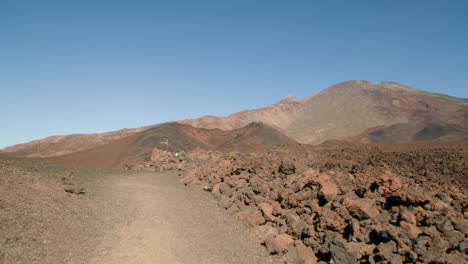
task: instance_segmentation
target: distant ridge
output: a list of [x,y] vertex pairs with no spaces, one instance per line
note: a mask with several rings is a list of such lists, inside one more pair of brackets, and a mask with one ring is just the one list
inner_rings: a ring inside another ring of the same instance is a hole
[[42,139],[32,141],[27,143],[14,145],[6,148],[0,153],[32,158],[37,157],[49,157],[62,155],[85,150],[134,134],[146,130],[152,126],[146,126],[144,127],[129,129],[121,129],[121,130],[103,133],[89,134],[76,134],[52,136]]
[[[299,99],[290,95],[271,105],[263,108],[238,112],[225,117],[219,117],[207,115],[199,118],[182,120],[177,123],[190,125],[196,128],[230,130],[242,128],[253,122],[260,122],[301,143],[316,144],[331,140],[337,140],[356,141],[370,143],[398,143],[433,140],[456,140],[468,137],[468,100],[419,90],[394,82],[382,82],[377,84],[362,80],[354,80],[339,83],[304,99]],[[6,155],[29,157],[49,157],[67,154],[94,148],[141,132],[156,126],[149,126],[140,128],[117,131],[99,134],[56,136],[7,148],[1,154]]]
[[[186,120],[180,122],[200,127],[231,129],[241,126],[246,122],[260,121],[276,128],[300,143],[317,144],[330,140],[355,140],[359,134],[362,142],[380,143],[378,142],[398,143],[425,140],[454,140],[466,137],[468,125],[468,100],[422,91],[394,82],[382,82],[377,84],[361,80],[355,80],[339,83],[303,100],[297,100],[289,96],[274,105],[259,109],[239,112],[226,117],[214,117]],[[405,130],[415,134],[413,136],[389,137],[385,139],[363,135],[364,132],[376,127],[384,129],[393,125],[413,127],[413,129]],[[422,137],[415,135],[423,133],[426,127],[433,126],[450,127],[457,129],[438,129],[439,133],[432,133],[430,137]]]
[[176,123],[165,123],[108,143],[94,148],[83,151],[55,157],[50,157],[45,159],[46,161],[59,164],[86,167],[108,168],[121,166],[127,163],[136,163],[149,160],[153,148],[159,148],[165,150],[166,146],[160,143],[169,140],[169,151],[175,152],[186,151],[197,149],[224,149],[239,148],[240,146],[259,145],[267,146],[272,145],[294,144],[296,142],[275,129],[268,126],[262,123],[252,123],[242,128],[226,131],[228,130],[195,128],[189,125]]

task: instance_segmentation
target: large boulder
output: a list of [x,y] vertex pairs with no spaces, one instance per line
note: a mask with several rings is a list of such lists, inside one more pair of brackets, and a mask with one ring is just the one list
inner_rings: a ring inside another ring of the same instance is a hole
[[286,234],[280,234],[275,236],[271,235],[267,236],[265,240],[265,244],[268,250],[271,254],[284,254],[288,249],[289,244],[293,243],[294,241],[292,237],[290,235]]
[[[317,185],[318,187],[319,192],[318,193],[319,197],[323,199],[328,202],[335,200],[335,199],[339,193],[339,188],[335,181],[327,174],[325,173],[321,173],[311,178],[311,184]],[[307,172],[306,170],[306,175],[313,175],[317,172],[314,170],[308,170]]]
[[378,180],[378,184],[379,186],[378,190],[381,195],[385,195],[399,190],[403,187],[403,184],[399,176],[387,170]]
[[255,227],[255,226],[264,224],[266,221],[262,214],[258,209],[250,207],[245,208],[247,209],[241,211],[237,213],[237,218],[248,226],[251,227]]
[[330,247],[330,251],[332,255],[332,259],[333,259],[335,263],[352,264],[358,263],[357,262],[357,260],[356,253],[352,252],[348,252],[341,243],[337,243],[335,244],[331,244]]
[[414,224],[412,224],[405,221],[401,221],[400,224],[401,227],[405,230],[407,234],[410,239],[415,239],[423,232]]
[[313,250],[309,247],[305,246],[300,240],[296,240],[294,243],[289,244],[288,252],[285,259],[286,264],[315,264],[317,263],[317,259],[315,255]]
[[361,220],[367,219],[374,218],[378,216],[380,212],[376,205],[376,201],[374,199],[364,198],[356,198],[348,197],[343,200],[343,206],[344,204],[347,208],[350,214],[354,217]]
[[327,230],[331,230],[336,232],[343,233],[347,225],[346,224],[339,214],[328,208],[324,208],[319,215],[319,220],[317,225],[319,229],[324,231]]
[[295,173],[296,171],[296,167],[292,164],[284,164],[282,161],[278,169],[278,172],[286,175],[290,175]]
[[373,244],[367,244],[363,242],[349,242],[345,244],[345,246],[346,250],[350,253],[355,255],[356,256],[358,260],[364,257],[364,256],[368,256],[372,255],[374,250],[377,247]]
[[151,157],[151,161],[155,162],[159,162],[164,161],[164,160],[167,154],[169,157],[169,153],[165,151],[161,150],[157,148],[153,148],[152,150]]
[[257,237],[257,239],[261,244],[265,243],[266,238],[271,235],[271,236],[275,236],[278,235],[278,230],[274,227],[267,224],[263,225],[262,225],[254,227],[253,230]]
[[273,215],[273,209],[271,205],[267,203],[260,203],[258,206],[262,212],[265,219],[268,221],[275,222],[273,221],[277,218],[274,216]]

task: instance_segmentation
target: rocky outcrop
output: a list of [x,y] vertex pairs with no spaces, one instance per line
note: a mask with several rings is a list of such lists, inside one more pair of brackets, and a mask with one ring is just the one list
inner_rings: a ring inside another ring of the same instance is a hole
[[290,152],[281,149],[279,151],[260,154],[224,153],[213,157],[199,166],[192,167],[187,175],[182,179],[182,183],[200,186],[214,195],[220,206],[232,213],[253,230],[270,254],[277,255],[286,263],[410,263],[414,262],[431,263],[466,263],[467,257],[468,226],[466,200],[466,194],[450,184],[436,188],[429,182],[420,182],[413,177],[409,177],[393,172],[388,164],[379,163],[363,166],[335,166],[314,164],[308,158],[313,152],[292,156]]

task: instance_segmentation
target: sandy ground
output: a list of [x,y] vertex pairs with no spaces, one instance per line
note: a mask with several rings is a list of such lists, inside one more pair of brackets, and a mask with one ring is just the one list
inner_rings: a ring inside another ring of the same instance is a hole
[[198,190],[178,184],[178,177],[173,173],[147,173],[140,172],[123,177],[117,176],[108,179],[108,188],[103,189],[102,195],[108,200],[114,202],[115,208],[119,210],[112,218],[113,225],[100,241],[96,249],[96,256],[93,263],[242,263],[269,263],[264,250],[243,227],[219,208],[210,196]]
[[[61,170],[47,170],[42,167],[30,166],[26,169],[10,162],[0,162],[0,263],[255,263],[271,263],[272,260],[247,229],[217,206],[210,194],[178,183],[179,178],[175,173],[135,172],[107,172],[76,170],[72,173]],[[84,188],[85,194],[66,193],[63,189],[71,185]]]

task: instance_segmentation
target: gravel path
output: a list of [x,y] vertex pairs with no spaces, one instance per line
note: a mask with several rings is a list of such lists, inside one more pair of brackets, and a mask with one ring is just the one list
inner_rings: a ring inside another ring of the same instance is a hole
[[93,263],[182,263],[186,264],[195,263],[270,263],[271,259],[266,255],[266,251],[258,244],[250,233],[234,219],[218,207],[210,195],[194,188],[186,187],[178,183],[178,176],[170,172],[156,174],[147,172],[123,176],[110,177],[102,183],[102,190],[95,194],[111,202],[110,206],[115,208],[113,215],[109,217],[109,231],[100,240],[95,249]]
[[[185,263],[271,263],[271,259],[249,231],[226,212],[219,208],[211,195],[200,190],[180,184],[176,173],[102,171],[89,169],[61,169],[33,163],[0,160],[0,263]],[[66,192],[70,187],[83,188],[86,194],[77,194]]]

